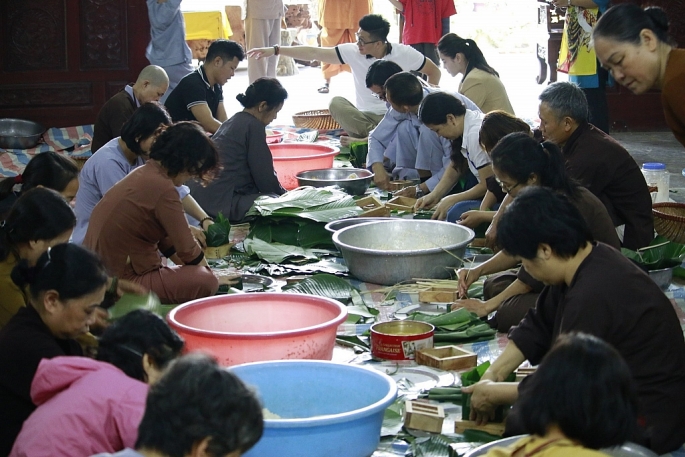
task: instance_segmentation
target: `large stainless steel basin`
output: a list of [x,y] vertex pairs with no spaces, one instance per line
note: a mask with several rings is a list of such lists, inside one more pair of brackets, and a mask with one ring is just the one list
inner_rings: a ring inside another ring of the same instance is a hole
[[333,234],[333,241],[341,252],[352,275],[363,281],[383,285],[392,285],[415,278],[448,278],[453,269],[461,266],[466,247],[475,236],[473,231],[460,225],[441,221],[396,219],[359,224],[342,229]]

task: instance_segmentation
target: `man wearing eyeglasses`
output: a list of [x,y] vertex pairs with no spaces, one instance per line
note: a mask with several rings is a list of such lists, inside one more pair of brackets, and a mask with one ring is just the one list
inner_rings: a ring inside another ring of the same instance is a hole
[[309,46],[256,48],[247,52],[250,58],[266,58],[280,54],[300,60],[317,60],[323,63],[340,64],[349,64],[354,80],[356,96],[354,104],[342,97],[334,97],[331,101],[329,107],[333,117],[351,137],[366,138],[371,130],[378,124],[387,110],[385,102],[375,97],[370,89],[366,87],[366,73],[371,64],[378,60],[389,60],[398,64],[403,70],[420,72],[426,75],[430,84],[438,85],[441,74],[439,68],[431,61],[410,46],[388,43],[387,38],[390,28],[389,22],[380,15],[371,14],[363,17],[359,22],[359,29],[357,33],[357,43],[346,43],[331,47],[322,48]]

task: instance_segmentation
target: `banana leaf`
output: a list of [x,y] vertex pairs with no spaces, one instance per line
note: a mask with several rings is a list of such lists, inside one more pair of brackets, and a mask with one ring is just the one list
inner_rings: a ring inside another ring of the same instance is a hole
[[314,260],[319,258],[314,253],[307,249],[296,246],[280,244],[281,243],[269,243],[258,238],[246,238],[243,243],[247,254],[251,256],[256,256],[270,263],[281,263],[287,259],[299,259]]
[[159,299],[153,292],[146,295],[140,295],[125,293],[122,296],[108,311],[110,320],[117,320],[130,312],[139,309],[144,309],[163,317],[165,316],[165,312]]
[[316,246],[333,246],[332,237],[331,233],[325,229],[325,224],[298,218],[278,217],[272,216],[270,217],[260,217],[252,223],[251,229],[247,237],[250,238],[259,238],[267,242],[276,242],[284,244],[309,248]]
[[269,216],[274,215],[302,217],[320,222],[328,222],[347,217],[353,217],[364,211],[357,206],[353,198],[344,192],[336,189],[328,188],[312,188],[308,187],[293,190],[278,197],[259,197],[254,203],[247,215]]
[[229,243],[229,235],[231,226],[228,220],[219,212],[212,225],[211,224],[205,232],[206,238],[207,247],[217,247]]
[[685,259],[685,245],[672,242],[661,236],[657,236],[647,247],[634,251],[624,248],[621,249],[623,254],[643,268],[648,271],[679,266]]
[[352,298],[352,292],[357,290],[345,280],[330,274],[316,274],[295,284],[282,287],[283,292],[290,293],[301,293],[331,298],[346,304],[350,302]]

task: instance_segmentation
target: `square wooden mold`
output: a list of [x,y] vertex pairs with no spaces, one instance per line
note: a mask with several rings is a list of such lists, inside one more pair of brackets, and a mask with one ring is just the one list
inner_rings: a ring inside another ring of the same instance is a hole
[[394,181],[390,181],[388,190],[394,192],[417,184],[418,182],[417,181],[407,180],[398,180]]
[[385,206],[376,196],[370,195],[359,199],[355,202],[357,206],[367,211]]
[[405,403],[404,424],[406,428],[426,431],[434,433],[441,433],[443,424],[445,417],[445,413],[443,407],[438,405],[416,400],[407,400]]
[[426,349],[422,349],[416,352],[415,359],[417,364],[423,365],[448,371],[461,370],[477,366],[477,355],[472,352],[453,345]]
[[418,199],[403,196],[399,196],[393,198],[387,202],[385,206],[393,210],[405,211],[414,213],[414,207]]

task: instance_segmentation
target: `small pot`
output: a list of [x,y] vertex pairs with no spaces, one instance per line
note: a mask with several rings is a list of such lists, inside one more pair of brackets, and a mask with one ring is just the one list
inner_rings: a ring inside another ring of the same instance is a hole
[[648,274],[653,281],[659,286],[662,291],[668,290],[672,280],[674,267],[664,268],[665,269],[652,270],[648,271]]
[[416,351],[433,347],[433,338],[435,327],[432,325],[424,322],[403,320],[405,321],[397,321],[377,323],[370,327],[371,335],[371,352],[374,357],[387,360],[414,360]]

